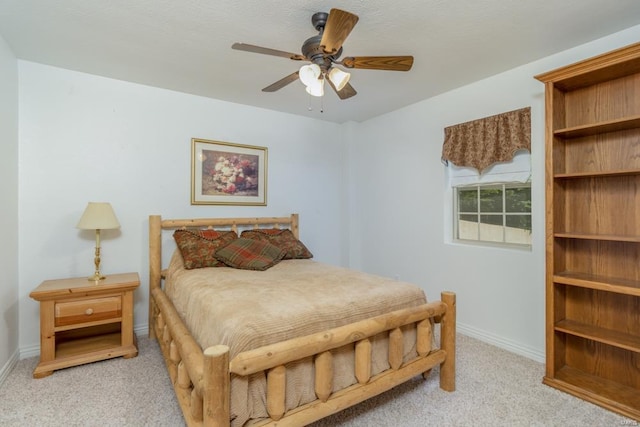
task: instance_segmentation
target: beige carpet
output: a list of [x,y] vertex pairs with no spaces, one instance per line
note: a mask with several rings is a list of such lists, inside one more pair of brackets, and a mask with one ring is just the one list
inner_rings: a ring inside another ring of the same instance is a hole
[[[314,427],[336,426],[522,426],[632,426],[640,424],[541,384],[544,365],[459,334],[457,365],[457,391],[449,393],[439,390],[436,370],[426,381],[418,377],[382,395],[316,423]],[[139,356],[132,359],[115,359],[57,371],[51,376],[38,380],[32,379],[32,371],[37,363],[37,357],[21,360],[0,387],[0,426],[183,426],[184,422],[156,343],[144,336],[138,338]]]

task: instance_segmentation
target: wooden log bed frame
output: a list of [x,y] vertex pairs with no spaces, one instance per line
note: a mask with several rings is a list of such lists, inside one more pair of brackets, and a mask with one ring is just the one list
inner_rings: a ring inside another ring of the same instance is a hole
[[[163,219],[158,215],[149,215],[149,336],[158,341],[186,423],[190,426],[228,426],[230,422],[230,378],[232,374],[245,376],[264,370],[267,380],[267,408],[270,418],[250,422],[250,425],[295,426],[306,425],[386,391],[420,374],[426,377],[433,367],[440,365],[440,387],[447,391],[455,391],[455,356],[456,306],[455,293],[441,292],[441,301],[429,302],[420,306],[396,311],[322,332],[285,341],[240,353],[230,360],[229,347],[220,344],[202,350],[184,324],[163,289],[162,244],[163,230],[173,230],[188,227],[242,229],[271,227],[288,228],[299,239],[298,214],[287,217],[190,219]],[[285,364],[313,355],[315,378],[309,378],[309,383],[314,384],[317,400],[285,412]],[[347,345],[355,345],[355,376],[357,383],[343,390],[332,392],[332,350]],[[374,376],[370,374],[371,345],[370,338],[381,333],[389,333],[389,369]],[[415,323],[417,357],[403,364],[403,343],[401,327]],[[432,322],[440,324],[440,348],[432,349]]]

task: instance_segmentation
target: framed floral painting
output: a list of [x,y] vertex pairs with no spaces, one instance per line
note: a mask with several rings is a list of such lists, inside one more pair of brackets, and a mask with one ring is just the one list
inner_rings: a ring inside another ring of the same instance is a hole
[[267,205],[267,148],[193,138],[192,143],[191,188],[191,205]]

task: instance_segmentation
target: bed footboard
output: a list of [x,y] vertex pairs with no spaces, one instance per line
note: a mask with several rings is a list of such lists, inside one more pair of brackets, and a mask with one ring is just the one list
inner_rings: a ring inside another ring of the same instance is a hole
[[[456,304],[455,293],[443,292],[439,301],[412,308],[400,310],[319,333],[282,342],[241,353],[229,361],[229,348],[221,345],[211,347],[202,352],[185,327],[162,290],[157,289],[152,295],[158,310],[154,324],[155,334],[159,340],[187,425],[228,426],[230,410],[230,374],[243,376],[265,371],[267,380],[267,410],[271,419],[257,421],[252,425],[305,425],[363,401],[390,389],[417,375],[427,373],[434,367],[440,364],[440,387],[447,391],[455,391],[455,348]],[[287,412],[285,406],[286,363],[313,356],[315,365],[315,378],[309,380],[314,382],[317,400]],[[332,350],[355,343],[355,373],[358,383],[338,392],[332,393]],[[389,334],[389,369],[371,377],[371,337],[384,332]],[[418,356],[403,364],[403,344],[401,326],[416,324],[416,347]],[[441,324],[439,349],[432,349],[432,320]]]

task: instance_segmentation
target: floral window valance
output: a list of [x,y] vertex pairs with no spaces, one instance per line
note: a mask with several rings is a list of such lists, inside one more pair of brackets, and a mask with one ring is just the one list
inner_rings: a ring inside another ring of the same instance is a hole
[[445,128],[445,138],[442,153],[442,159],[445,164],[452,163],[460,167],[471,167],[476,169],[481,173],[494,163],[510,161],[518,150],[525,149],[530,152],[531,148],[531,130],[530,107],[512,111],[468,122],[459,124]]

